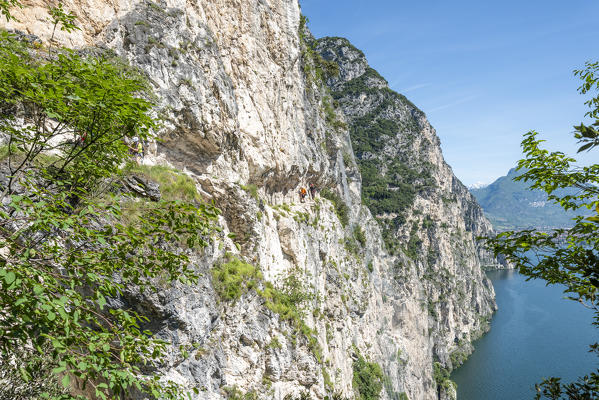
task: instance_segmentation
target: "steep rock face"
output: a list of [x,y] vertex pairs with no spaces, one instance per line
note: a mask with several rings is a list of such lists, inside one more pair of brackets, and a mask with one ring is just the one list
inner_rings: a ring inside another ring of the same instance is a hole
[[491,234],[492,228],[476,201],[466,188],[454,175],[442,156],[439,140],[424,113],[403,96],[390,90],[386,81],[376,71],[369,67],[363,53],[343,38],[323,38],[318,41],[317,49],[326,60],[336,62],[340,68],[339,75],[328,80],[333,96],[348,119],[353,147],[362,173],[363,198],[381,225],[388,249],[391,253],[404,252],[414,261],[415,268],[402,271],[403,278],[424,288],[428,311],[432,318],[432,333],[435,358],[451,367],[463,356],[458,353],[448,362],[448,352],[454,350],[457,343],[461,353],[470,351],[468,342],[484,330],[487,319],[495,308],[492,286],[481,270],[481,266],[492,267],[498,266],[497,261],[476,243],[476,237]]
[[[151,329],[174,344],[169,365],[162,366],[160,372],[189,389],[198,388],[197,400],[227,398],[225,389],[256,393],[259,398],[279,399],[305,391],[318,400],[335,392],[352,399],[357,388],[353,386],[355,360],[362,356],[381,365],[386,377],[381,397],[386,398],[434,399],[446,394],[434,377],[433,362],[451,366],[450,352],[467,351],[470,340],[480,334],[494,307],[493,290],[483,274],[473,238],[490,230],[478,206],[442,159],[438,139],[423,114],[401,96],[390,92],[385,81],[369,69],[363,54],[341,39],[320,42],[319,49],[325,57],[341,64],[339,77],[329,81],[343,113],[333,110],[332,99],[314,71],[317,62],[300,37],[300,11],[297,0],[122,1],[100,0],[64,0],[65,7],[77,13],[82,29],[70,36],[60,31],[54,39],[73,47],[95,47],[116,53],[147,74],[156,94],[156,112],[163,120],[159,144],[153,143],[148,162],[170,164],[193,176],[204,198],[214,200],[223,210],[223,236],[208,250],[194,257],[194,264],[203,276],[195,287],[170,287],[151,297],[131,291],[124,303],[152,316]],[[225,252],[234,253],[259,268],[264,278],[235,302],[219,298],[212,271],[226,260]],[[381,171],[396,170],[384,190],[391,194],[405,189],[411,198],[393,197],[394,211],[380,213],[371,196],[364,196],[368,208],[362,204],[362,173],[366,190],[375,193],[363,160],[376,160]],[[43,1],[31,0],[7,27],[23,30],[47,40],[51,34]],[[291,316],[272,302],[266,281],[285,294],[302,292],[299,315]],[[397,126],[389,137],[365,137],[356,134],[356,120],[377,111],[367,124],[385,119],[381,126]],[[297,189],[313,182],[328,195],[299,204]],[[192,356],[185,357],[178,346],[193,347]],[[350,93],[342,93],[350,84],[364,81]],[[234,232],[239,249],[225,235]],[[377,146],[377,151],[364,151],[366,145]]]

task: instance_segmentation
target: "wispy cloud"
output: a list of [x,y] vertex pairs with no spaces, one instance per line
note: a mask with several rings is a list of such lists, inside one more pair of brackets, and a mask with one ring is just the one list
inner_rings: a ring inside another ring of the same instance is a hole
[[443,105],[426,110],[427,113],[430,113],[438,111],[452,107],[458,105],[472,101],[479,97],[478,95],[472,95],[454,101]]
[[432,83],[421,83],[423,84],[419,84],[403,89],[402,89],[397,90],[401,93],[405,93],[420,89],[432,86]]

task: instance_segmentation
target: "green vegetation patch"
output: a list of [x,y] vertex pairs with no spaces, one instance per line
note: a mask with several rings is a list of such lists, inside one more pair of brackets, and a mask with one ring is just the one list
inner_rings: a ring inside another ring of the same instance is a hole
[[258,187],[254,184],[250,184],[246,185],[240,185],[241,189],[247,192],[253,199],[257,201],[259,200],[258,191]]
[[410,232],[410,235],[406,251],[406,253],[409,257],[413,259],[417,259],[420,252],[422,248],[422,240],[417,236],[418,230],[418,224],[415,222],[413,222]]
[[345,227],[349,222],[349,208],[340,196],[335,192],[325,187],[320,193],[322,197],[327,199],[331,201],[334,206],[334,210],[341,223]]
[[339,72],[339,66],[334,62],[326,60],[317,52],[315,50],[317,43],[317,41],[309,39],[306,35],[306,26],[309,21],[307,17],[302,14],[300,18],[299,34],[301,51],[302,51],[303,70],[307,81],[307,87],[309,91],[313,84],[323,85],[327,77],[338,76]]
[[234,301],[238,300],[241,296],[257,286],[258,281],[262,279],[262,274],[257,268],[236,258],[232,258],[228,262],[215,266],[212,271],[213,285],[222,300]]
[[244,393],[235,386],[230,387],[225,387],[222,389],[226,392],[227,400],[259,400],[258,394],[254,391],[249,391]]
[[123,173],[139,174],[158,183],[160,187],[161,194],[165,200],[174,200],[195,201],[200,200],[200,196],[197,191],[195,183],[190,177],[175,169],[169,167],[156,165],[154,166],[138,165],[131,163],[125,167]]
[[366,236],[364,231],[360,226],[356,225],[353,230],[353,236],[356,241],[363,247],[366,245]]
[[354,96],[364,94],[377,94],[381,89],[377,87],[371,87],[368,83],[374,80],[380,81],[383,83],[387,84],[387,81],[375,70],[373,68],[367,67],[365,72],[360,76],[353,79],[345,83],[342,90],[332,94],[335,99],[340,99],[347,96]]
[[316,332],[308,326],[303,319],[304,314],[303,305],[314,297],[306,291],[301,281],[294,275],[290,275],[284,281],[282,289],[277,289],[269,282],[264,282],[264,290],[258,291],[258,294],[265,300],[265,304],[268,309],[277,314],[284,320],[289,321],[299,332],[305,336],[308,341],[308,346],[320,363],[322,358],[322,351],[316,337]]
[[450,370],[446,368],[439,362],[434,362],[433,367],[433,377],[437,385],[445,390],[447,390],[451,387],[457,388],[457,384],[450,379]]
[[[287,321],[300,333],[305,336],[308,342],[308,346],[320,363],[322,352],[314,330],[307,326],[303,319],[304,315],[303,306],[306,302],[312,299],[313,295],[308,292],[299,278],[294,275],[290,275],[283,280],[283,284],[281,289],[276,288],[271,282],[264,281],[262,273],[257,268],[232,256],[228,262],[217,265],[212,270],[212,280],[214,288],[222,300],[234,302],[250,290],[255,289],[257,293],[265,302],[266,308],[279,315],[282,320]],[[262,286],[262,291],[257,287]]]
[[380,398],[380,394],[383,387],[383,371],[379,364],[366,361],[362,355],[358,353],[357,358],[353,363],[353,387],[356,393],[356,399],[361,400],[376,400]]
[[418,176],[417,171],[408,167],[398,160],[394,160],[387,164],[387,171],[383,174],[381,171],[382,163],[374,160],[360,160],[359,163],[363,181],[362,192],[364,202],[375,216],[378,215],[392,213],[401,214],[412,206],[414,202],[416,193],[415,183]]
[[[0,30],[0,123],[9,143],[15,144],[20,153],[11,159],[8,181],[4,186],[4,209],[0,214],[2,221],[2,245],[6,250],[0,263],[0,307],[3,311],[0,364],[9,363],[17,372],[3,388],[27,387],[28,395],[10,394],[6,398],[74,398],[54,392],[58,384],[68,391],[87,384],[91,398],[106,399],[137,391],[140,396],[173,400],[185,397],[183,388],[154,374],[143,365],[163,365],[170,351],[168,343],[155,337],[140,325],[150,322],[149,317],[129,307],[119,308],[110,299],[134,286],[140,293],[161,291],[161,283],[197,284],[199,276],[191,266],[190,252],[180,251],[180,241],[184,237],[188,248],[207,248],[217,230],[216,221],[219,212],[215,207],[186,202],[156,201],[127,226],[118,222],[125,210],[98,194],[106,191],[106,180],[121,177],[119,169],[130,158],[124,139],[135,137],[145,140],[158,124],[152,117],[154,104],[144,99],[152,98],[147,81],[110,58],[61,49],[29,47],[16,36]],[[59,4],[48,8],[51,23],[63,30],[72,30],[75,17]],[[9,20],[8,2],[0,0],[1,13]],[[26,124],[19,123],[19,109],[26,114]],[[45,156],[51,151],[56,155],[51,160]],[[20,353],[15,357],[15,349],[26,349]]]

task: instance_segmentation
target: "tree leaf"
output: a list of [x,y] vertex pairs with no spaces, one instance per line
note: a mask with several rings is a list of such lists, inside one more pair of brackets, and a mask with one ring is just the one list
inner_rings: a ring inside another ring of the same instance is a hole
[[15,281],[16,277],[14,272],[12,271],[8,271],[6,275],[4,277],[5,282],[9,285],[13,283]]
[[69,388],[70,384],[70,376],[67,374],[65,374],[62,379],[61,382],[64,388]]
[[596,146],[596,143],[588,143],[582,146],[578,149],[577,153],[579,153],[586,150],[590,149],[595,146]]
[[56,375],[61,373],[66,370],[66,366],[62,366],[52,369],[52,373]]

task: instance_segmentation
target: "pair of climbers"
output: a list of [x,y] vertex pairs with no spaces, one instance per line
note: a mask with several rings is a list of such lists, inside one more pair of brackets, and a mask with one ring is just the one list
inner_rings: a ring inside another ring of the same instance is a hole
[[[299,191],[300,198],[300,202],[303,203],[305,202],[305,198],[307,195],[307,190],[303,187],[301,187]],[[316,191],[317,190],[315,185],[313,184],[315,183],[310,183],[309,186],[310,195],[313,201],[315,199]]]

